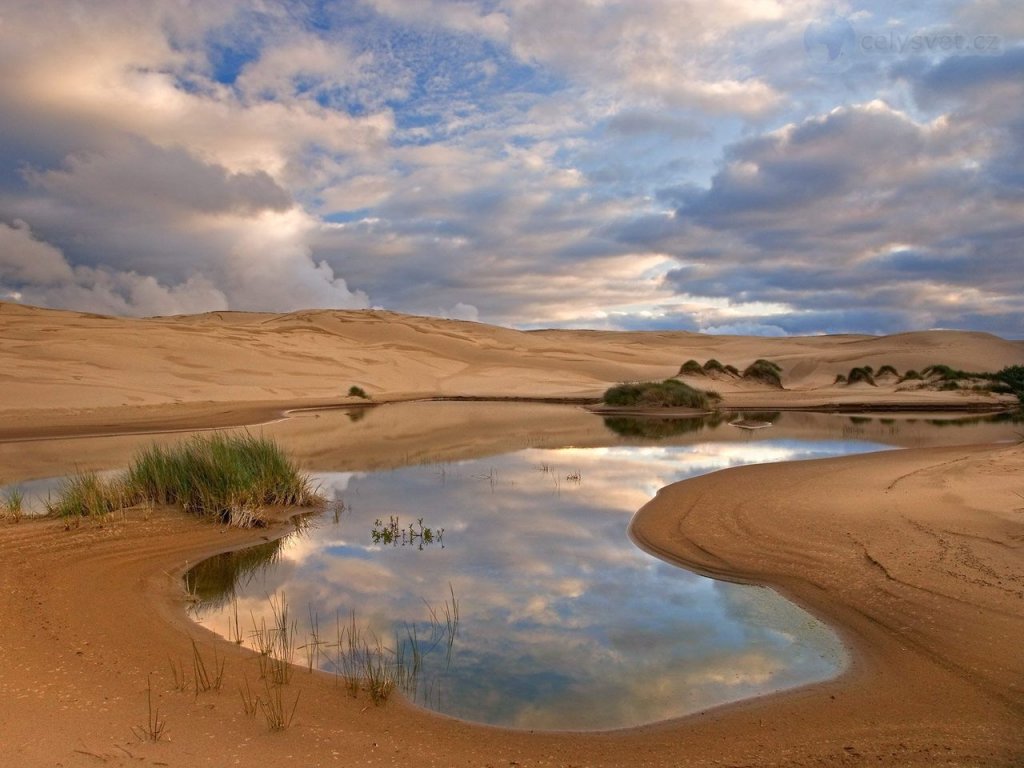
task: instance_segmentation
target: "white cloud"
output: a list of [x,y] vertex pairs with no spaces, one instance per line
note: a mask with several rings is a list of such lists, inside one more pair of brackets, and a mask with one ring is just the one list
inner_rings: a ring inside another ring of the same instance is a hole
[[12,227],[0,222],[0,284],[4,283],[23,284],[27,283],[45,285],[69,281],[72,277],[72,270],[60,251],[49,244],[41,242],[33,237],[29,227],[24,221],[15,220]]

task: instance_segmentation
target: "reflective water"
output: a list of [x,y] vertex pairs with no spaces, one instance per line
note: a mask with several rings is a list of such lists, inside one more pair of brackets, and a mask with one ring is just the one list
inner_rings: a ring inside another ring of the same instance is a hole
[[[524,728],[612,728],[650,722],[833,675],[843,666],[843,650],[831,631],[769,590],[712,582],[643,554],[627,537],[630,517],[663,486],[696,474],[750,462],[792,460],[904,445],[917,446],[1019,439],[1020,417],[1008,413],[992,418],[914,415],[745,414],[774,422],[771,428],[749,433],[729,426],[730,414],[712,420],[599,418],[574,407],[512,404],[409,403],[371,409],[355,420],[346,412],[306,413],[260,429],[278,441],[346,507],[323,514],[287,539],[207,561],[190,575],[201,620],[229,638],[239,633],[251,645],[254,623],[272,620],[268,597],[286,595],[299,626],[297,644],[307,646],[315,663],[331,672],[345,665],[337,654],[338,625],[347,637],[353,611],[366,644],[377,636],[384,652],[402,647],[408,660],[411,634],[423,656],[418,670],[404,679],[414,700],[457,717]],[[139,436],[0,443],[0,501],[14,487],[25,493],[26,506],[37,509],[61,480],[70,456],[83,471],[123,468],[138,449],[154,441],[177,442],[183,435]],[[457,632],[448,654],[446,607],[451,611],[453,593],[459,609]],[[295,662],[306,663],[305,650],[296,648]]]
[[[861,442],[763,439],[742,442],[549,450],[530,449],[496,457],[370,473],[324,473],[317,476],[330,496],[344,502],[345,510],[323,516],[299,533],[262,551],[215,559],[195,571],[191,582],[199,598],[198,620],[230,638],[235,615],[242,617],[242,635],[251,631],[252,615],[270,620],[269,595],[286,595],[293,615],[315,615],[323,648],[318,666],[341,671],[343,664],[332,659],[337,616],[345,627],[353,610],[365,636],[372,632],[391,650],[402,646],[414,626],[417,638],[430,638],[454,592],[460,620],[449,657],[445,636],[427,653],[409,695],[422,704],[460,718],[521,728],[606,729],[651,722],[835,675],[845,662],[841,643],[823,624],[768,589],[716,582],[662,562],[636,548],[626,533],[631,516],[662,487],[680,479],[739,464],[813,458],[879,449],[879,445]],[[308,630],[299,629],[300,645],[311,642]],[[381,531],[398,533],[388,542]],[[233,572],[244,574],[235,586]]]

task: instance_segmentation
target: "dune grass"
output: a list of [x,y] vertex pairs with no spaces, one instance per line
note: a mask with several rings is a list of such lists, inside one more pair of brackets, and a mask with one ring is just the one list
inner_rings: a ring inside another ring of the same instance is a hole
[[16,523],[20,521],[24,513],[24,494],[19,488],[15,488],[8,491],[4,499],[0,499],[0,519],[8,519]]
[[777,364],[772,361],[762,359],[758,359],[744,370],[742,375],[744,379],[749,379],[761,382],[777,388],[782,388],[782,383],[781,378],[782,368]]
[[48,512],[60,516],[97,516],[140,504],[175,505],[192,514],[246,527],[262,524],[261,509],[272,506],[316,506],[324,501],[310,485],[309,479],[296,468],[272,440],[260,436],[215,434],[199,435],[170,448],[153,446],[137,455],[125,473],[112,479],[104,479],[93,473],[84,473],[69,478],[60,489],[56,500],[47,503]]
[[682,407],[706,410],[711,409],[720,398],[716,392],[698,390],[673,378],[660,382],[625,383],[609,388],[603,395],[604,404],[615,406],[646,407]]

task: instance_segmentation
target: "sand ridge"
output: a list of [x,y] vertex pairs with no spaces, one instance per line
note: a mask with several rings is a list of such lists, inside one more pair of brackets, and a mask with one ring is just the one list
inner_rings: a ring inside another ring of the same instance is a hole
[[144,406],[216,403],[236,408],[278,403],[289,405],[353,402],[346,396],[350,385],[361,386],[377,400],[441,396],[596,397],[611,384],[623,381],[662,379],[674,375],[685,360],[712,358],[741,367],[763,356],[783,366],[787,393],[742,386],[724,388],[729,404],[752,408],[768,403],[805,407],[833,403],[1001,404],[997,398],[950,392],[898,392],[895,387],[832,387],[833,380],[854,364],[895,365],[902,371],[942,363],[966,370],[992,371],[1024,361],[1024,344],[981,333],[934,331],[880,337],[828,336],[773,339],[703,335],[686,332],[518,331],[478,323],[407,316],[383,311],[308,311],[285,314],[222,312],[205,315],[141,319],[105,317],[0,303],[0,410],[5,422],[52,423],[61,412],[81,422],[84,411],[119,410],[122,421]]

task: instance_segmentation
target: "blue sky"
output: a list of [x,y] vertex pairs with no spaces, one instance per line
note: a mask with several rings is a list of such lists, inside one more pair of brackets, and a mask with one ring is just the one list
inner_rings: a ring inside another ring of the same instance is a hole
[[576,0],[373,0],[341,2],[0,2],[0,299],[112,314],[145,315],[209,311],[376,307],[532,328],[549,326],[787,334],[968,328],[1024,339],[1024,19],[1015,0],[849,3],[759,0],[715,2]]

